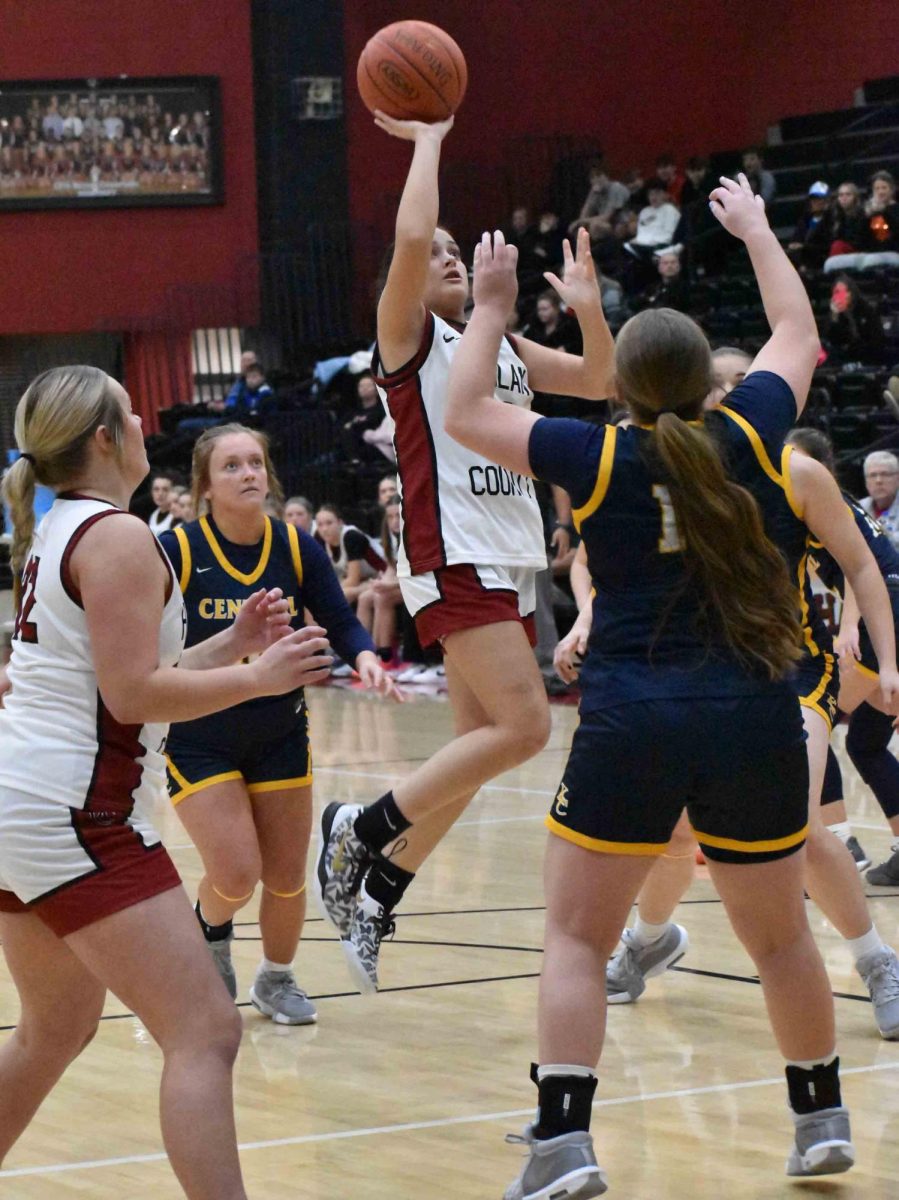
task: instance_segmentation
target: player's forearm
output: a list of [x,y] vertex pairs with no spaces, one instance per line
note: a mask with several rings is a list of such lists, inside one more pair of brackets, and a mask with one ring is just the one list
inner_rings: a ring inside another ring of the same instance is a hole
[[160,667],[144,678],[120,681],[100,687],[104,702],[114,718],[122,724],[167,723],[196,719],[264,694],[252,665],[233,665],[203,670]]
[[491,305],[476,305],[461,341],[457,345],[449,375],[445,426],[449,435],[467,444],[463,439],[466,432],[476,425],[478,409],[497,404],[494,394],[496,366],[505,327],[504,315],[499,308]]
[[759,287],[767,319],[773,332],[780,325],[789,326],[797,338],[818,344],[817,328],[809,299],[802,281],[770,227],[766,227],[751,235],[745,242]]
[[600,400],[610,397],[613,393],[614,367],[614,341],[600,303],[594,308],[577,313],[583,339],[582,370],[582,384],[583,390],[580,394],[583,398]]
[[194,671],[229,666],[239,661],[243,656],[237,644],[233,626],[185,650],[179,664],[180,668]]
[[889,595],[876,561],[870,555],[870,560],[851,575],[847,575],[847,583],[854,594],[861,615],[864,619],[880,668],[887,670],[896,670],[896,653],[894,624]]
[[852,587],[846,582],[844,589],[840,625],[841,631],[850,627],[857,627],[861,618],[857,600]]
[[396,226],[396,241],[425,243],[430,246],[439,217],[439,195],[438,174],[441,145],[440,138],[423,134],[415,140],[412,160],[397,213]]
[[570,580],[572,591],[579,613],[585,610],[589,613],[588,629],[592,620],[592,605],[593,593],[592,580],[587,566],[576,556],[570,567]]

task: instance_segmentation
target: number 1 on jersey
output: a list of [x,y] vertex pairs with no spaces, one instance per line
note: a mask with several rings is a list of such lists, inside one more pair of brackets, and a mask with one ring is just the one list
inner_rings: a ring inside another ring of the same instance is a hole
[[660,553],[678,552],[684,550],[677,525],[675,513],[667,486],[663,485],[654,485],[652,490],[653,496],[659,505],[661,512],[662,535],[659,540],[658,547]]

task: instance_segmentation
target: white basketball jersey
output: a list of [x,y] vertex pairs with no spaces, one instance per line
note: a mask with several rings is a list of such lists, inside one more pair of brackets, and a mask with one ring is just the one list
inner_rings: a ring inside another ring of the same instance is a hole
[[[70,807],[117,812],[151,804],[165,781],[164,747],[168,724],[122,725],[106,709],[98,689],[85,613],[68,570],[68,561],[81,536],[99,519],[118,520],[121,510],[104,501],[80,498],[58,498],[38,526],[22,581],[22,591],[9,666],[11,690],[0,713],[0,784],[62,803]],[[159,664],[175,666],[181,655],[186,627],[181,591],[172,573],[172,589],[164,609],[159,636]],[[172,572],[167,558],[160,548],[160,557]]]
[[[397,372],[376,378],[381,399],[393,423],[403,526],[397,565],[398,576],[419,575],[451,564],[468,563],[544,569],[547,563],[542,519],[532,480],[500,466],[460,445],[445,432],[444,422],[449,369],[462,332],[460,328],[428,312],[422,343],[415,357]],[[526,366],[505,337],[498,356],[495,397],[504,402],[529,409],[533,396],[528,383]],[[377,349],[373,369],[381,370]]]

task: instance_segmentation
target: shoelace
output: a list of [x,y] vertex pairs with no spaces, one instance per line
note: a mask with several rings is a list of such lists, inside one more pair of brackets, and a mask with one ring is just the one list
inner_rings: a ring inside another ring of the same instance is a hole
[[890,1000],[899,999],[899,973],[897,973],[896,965],[894,959],[888,959],[876,965],[872,970],[870,975],[871,987],[883,987],[884,994],[883,999]]
[[505,1135],[504,1141],[508,1144],[513,1144],[530,1146],[532,1139],[529,1139],[527,1136],[519,1134],[510,1133]]

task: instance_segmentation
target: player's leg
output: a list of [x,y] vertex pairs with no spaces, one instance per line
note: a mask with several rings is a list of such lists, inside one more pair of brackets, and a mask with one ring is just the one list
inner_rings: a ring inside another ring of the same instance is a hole
[[768,1014],[780,1050],[785,1059],[788,1091],[795,1124],[795,1145],[786,1168],[791,1175],[838,1173],[849,1169],[854,1160],[847,1112],[841,1100],[832,993],[824,965],[809,928],[802,890],[804,850],[781,858],[753,865],[716,862],[706,853],[709,870],[735,932],[754,961],[761,982]]
[[868,882],[879,886],[899,886],[899,763],[888,747],[894,732],[892,716],[880,711],[868,702],[859,706],[851,716],[846,738],[846,749],[851,761],[877,800],[895,838],[890,858],[868,872],[866,877]]
[[237,982],[231,959],[234,915],[251,899],[261,875],[261,858],[251,803],[243,780],[238,778],[216,783],[187,795],[177,803],[177,811],[184,827],[197,849],[203,862],[204,872],[198,889],[197,916],[217,969],[233,999],[237,997]]
[[871,861],[866,855],[857,838],[853,835],[844,800],[842,772],[832,745],[829,744],[820,803],[822,821],[829,831],[840,839],[850,852],[858,870],[862,871],[871,865]]
[[238,1158],[232,1096],[232,1068],[242,1033],[241,1017],[224,991],[204,946],[203,938],[184,890],[178,886],[80,929],[67,938],[68,945],[90,972],[138,1016],[164,1053],[160,1101],[163,1140],[179,1182],[190,1200],[246,1200]]
[[882,1036],[888,1038],[899,1037],[899,963],[893,950],[884,944],[871,918],[863,886],[851,854],[844,844],[827,829],[821,817],[820,802],[830,731],[826,719],[812,707],[804,706],[802,710],[807,737],[810,781],[805,886],[810,896],[846,941],[856,966],[870,993],[876,1021]]
[[[426,858],[440,842],[471,801],[474,792],[458,798],[425,818],[392,843],[388,844],[370,867],[360,887],[359,900],[344,939],[344,953],[353,978],[363,992],[369,993],[377,988],[378,958],[381,940],[392,927],[392,914]],[[447,682],[453,713],[455,734],[458,738],[489,723],[488,714],[453,663],[446,659]]]
[[391,662],[396,630],[397,605],[402,603],[401,594],[398,587],[393,587],[388,591],[379,591],[373,594],[373,611],[372,636],[381,657],[387,662]]
[[302,933],[306,911],[306,868],[312,824],[312,783],[303,786],[280,790],[258,790],[250,784],[251,800],[261,860],[262,891],[259,914],[263,958],[250,993],[251,1000],[258,1009],[279,1024],[308,1024],[317,1021],[316,1008],[294,978],[293,965]]
[[70,1064],[93,1038],[103,1007],[106,990],[65,944],[33,912],[17,914],[0,913],[0,939],[8,968],[19,996],[20,1014],[17,1025],[0,1048],[0,1162],[30,1122],[43,1101]]
[[656,859],[639,895],[636,922],[623,932],[620,946],[609,961],[606,973],[607,1002],[613,1004],[635,1002],[645,989],[646,980],[662,973],[681,959],[690,947],[686,928],[672,922],[673,913],[691,884],[695,871],[697,843],[685,811],[680,818],[665,853]]

